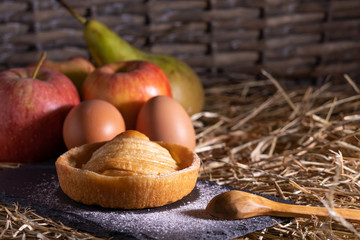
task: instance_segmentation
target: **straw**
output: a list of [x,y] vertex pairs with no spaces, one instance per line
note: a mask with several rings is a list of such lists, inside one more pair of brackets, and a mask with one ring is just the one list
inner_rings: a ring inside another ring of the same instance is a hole
[[[241,239],[359,239],[359,225],[349,223],[333,213],[331,209],[336,207],[360,209],[360,133],[359,129],[360,115],[360,98],[353,85],[345,76],[341,85],[329,83],[319,86],[296,87],[286,88],[284,82],[273,77],[272,81],[267,80],[259,82],[251,79],[236,83],[225,85],[221,84],[206,88],[206,105],[204,111],[192,116],[197,138],[197,146],[195,150],[202,160],[199,178],[214,181],[221,185],[228,184],[237,188],[275,196],[292,201],[298,204],[327,207],[331,213],[331,218],[325,220],[296,218],[293,222],[265,229],[261,231],[249,234]],[[96,237],[76,230],[37,215],[29,209],[22,209],[18,206],[8,206],[0,205],[0,238],[10,238],[34,237],[51,239],[66,238],[96,239]],[[1,163],[0,168],[18,167],[18,164]]]

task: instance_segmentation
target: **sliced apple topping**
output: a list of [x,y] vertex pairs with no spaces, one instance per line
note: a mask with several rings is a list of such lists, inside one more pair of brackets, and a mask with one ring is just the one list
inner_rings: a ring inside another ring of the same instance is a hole
[[178,170],[179,168],[177,162],[173,159],[168,150],[159,145],[158,143],[150,141],[145,135],[137,131],[130,130],[120,134],[97,150],[92,155],[89,161],[83,165],[83,169],[92,171],[101,174],[111,176],[145,175],[158,175],[167,174]]

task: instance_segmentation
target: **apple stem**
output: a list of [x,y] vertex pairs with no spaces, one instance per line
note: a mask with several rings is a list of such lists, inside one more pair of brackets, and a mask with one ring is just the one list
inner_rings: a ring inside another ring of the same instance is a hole
[[86,24],[87,20],[87,19],[81,16],[80,15],[80,14],[71,7],[63,0],[58,0],[58,2],[64,6],[80,23],[84,25]]
[[40,59],[37,64],[32,75],[32,78],[35,79],[42,64],[46,57],[46,52],[43,52],[41,55]]

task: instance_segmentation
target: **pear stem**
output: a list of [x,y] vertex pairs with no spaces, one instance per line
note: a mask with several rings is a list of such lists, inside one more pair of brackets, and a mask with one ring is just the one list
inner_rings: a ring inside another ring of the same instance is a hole
[[32,75],[32,77],[34,80],[37,76],[39,70],[42,64],[46,57],[46,52],[43,52],[41,55],[40,59],[37,64]]
[[63,0],[58,0],[58,2],[64,6],[80,23],[84,25],[86,24],[87,20],[87,19],[81,16],[80,15],[80,14],[71,7]]

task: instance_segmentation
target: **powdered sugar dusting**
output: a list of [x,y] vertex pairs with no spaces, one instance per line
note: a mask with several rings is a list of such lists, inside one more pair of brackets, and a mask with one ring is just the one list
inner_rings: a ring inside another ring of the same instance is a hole
[[[172,204],[157,208],[150,209],[134,210],[105,209],[97,206],[87,206],[76,202],[67,197],[62,191],[59,185],[56,174],[53,168],[46,169],[42,168],[34,170],[23,175],[30,184],[25,186],[13,184],[9,187],[1,182],[10,178],[0,174],[0,190],[5,189],[5,193],[24,198],[29,201],[31,206],[43,214],[47,214],[52,218],[61,221],[70,226],[102,236],[106,237],[110,236],[114,238],[131,237],[139,239],[170,239],[174,240],[189,239],[230,239],[242,236],[248,233],[275,225],[274,218],[266,216],[234,221],[214,219],[204,210],[208,203],[213,197],[232,188],[227,186],[221,186],[208,181],[198,181],[195,188],[189,195],[178,201]],[[281,222],[284,220],[276,217],[276,221]],[[6,198],[1,199],[2,195],[0,194],[0,201],[6,201]]]

